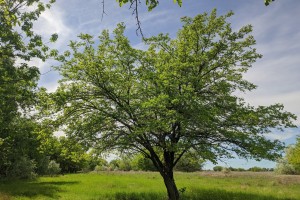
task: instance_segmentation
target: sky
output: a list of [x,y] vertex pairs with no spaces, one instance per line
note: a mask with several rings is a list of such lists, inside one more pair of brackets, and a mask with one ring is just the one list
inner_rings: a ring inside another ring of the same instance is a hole
[[[144,36],[148,37],[156,35],[160,33],[169,33],[171,37],[175,37],[178,30],[182,25],[180,18],[185,16],[193,17],[204,12],[211,12],[212,9],[217,8],[218,15],[223,15],[231,11],[236,14],[229,19],[234,30],[237,30],[243,26],[248,24],[252,24],[254,29],[252,34],[257,42],[256,48],[259,53],[263,55],[263,58],[257,61],[244,77],[258,86],[258,89],[246,94],[240,94],[252,105],[268,105],[276,103],[282,103],[287,111],[290,111],[298,116],[298,120],[295,122],[298,127],[300,126],[300,19],[300,1],[296,0],[276,0],[268,6],[264,6],[264,0],[254,0],[248,1],[238,0],[184,0],[181,8],[171,0],[165,0],[160,2],[159,6],[150,12],[148,12],[143,0],[142,3],[139,7],[139,16]],[[97,37],[105,28],[111,31],[122,21],[126,26],[125,34],[130,40],[133,46],[141,49],[145,48],[142,42],[141,36],[136,34],[136,21],[128,5],[120,7],[115,0],[105,0],[105,13],[102,20],[102,0],[58,0],[50,10],[43,13],[38,21],[34,26],[34,30],[46,38],[56,32],[59,36],[59,40],[52,46],[61,51],[66,50],[70,40],[75,40],[80,33],[87,33]],[[44,63],[36,61],[42,74],[38,85],[45,87],[50,91],[54,91],[58,85],[57,82],[60,78],[57,72],[51,70],[51,65],[57,65],[57,63],[50,61]],[[275,166],[275,162],[267,161],[256,162],[252,160],[236,159],[222,160],[218,165],[247,168],[255,166],[271,168]],[[271,139],[279,139],[287,144],[291,144],[295,143],[297,135],[300,135],[300,128],[284,130],[284,133],[273,133],[266,136]],[[206,163],[205,169],[212,169],[212,163]]]

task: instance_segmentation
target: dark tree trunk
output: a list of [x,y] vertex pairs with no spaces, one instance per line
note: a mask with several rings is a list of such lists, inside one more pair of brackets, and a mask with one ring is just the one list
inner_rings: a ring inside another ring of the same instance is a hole
[[176,185],[175,182],[173,175],[173,171],[171,170],[166,170],[168,171],[161,172],[161,174],[163,177],[164,183],[166,187],[168,195],[168,200],[179,200],[179,193]]
[[166,162],[162,163],[161,161],[157,154],[156,154],[152,148],[148,148],[150,155],[149,157],[152,161],[154,165],[158,170],[163,178],[167,191],[168,195],[168,200],[179,200],[179,192],[175,183],[174,176],[173,177],[174,157],[174,152],[170,152],[164,151],[164,161]]

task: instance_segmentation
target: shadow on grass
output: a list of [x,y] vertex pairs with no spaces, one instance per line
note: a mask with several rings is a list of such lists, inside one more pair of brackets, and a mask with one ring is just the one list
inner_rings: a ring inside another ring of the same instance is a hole
[[[65,181],[48,182],[26,181],[20,181],[16,180],[14,181],[4,181],[0,182],[0,194],[5,194],[7,196],[11,198],[20,197],[20,196],[29,198],[33,198],[38,196],[42,196],[55,199],[59,199],[58,191],[59,193],[63,190],[59,187],[63,185],[77,184],[80,182],[74,181],[69,181],[71,182]],[[0,195],[0,200],[1,198],[2,195]]]
[[[239,192],[230,192],[223,190],[215,189],[213,190],[195,190],[187,192],[186,192],[182,195],[181,196],[180,200],[295,200],[297,199],[285,197],[279,198],[273,196],[247,193]],[[166,194],[160,193],[133,193],[119,192],[114,194],[114,196],[107,196],[106,199],[109,200],[167,200]]]

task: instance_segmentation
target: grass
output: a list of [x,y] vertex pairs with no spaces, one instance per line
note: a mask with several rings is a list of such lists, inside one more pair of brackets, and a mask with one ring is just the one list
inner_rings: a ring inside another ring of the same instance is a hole
[[[0,200],[11,200],[16,199],[20,200],[37,199],[90,200],[166,200],[166,191],[162,179],[158,173],[150,172],[104,172],[97,174],[72,174],[55,177],[42,177],[33,181],[22,181],[18,180],[12,181],[0,181]],[[182,199],[187,200],[300,200],[300,176],[276,176],[271,173],[253,173],[244,172],[242,173],[232,172],[228,174],[209,172],[201,172],[197,173],[176,173],[175,176],[178,188],[187,188],[182,195]]]

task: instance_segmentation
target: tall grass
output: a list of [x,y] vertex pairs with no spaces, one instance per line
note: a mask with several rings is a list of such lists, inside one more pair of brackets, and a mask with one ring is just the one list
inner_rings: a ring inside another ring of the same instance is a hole
[[[75,200],[145,200],[166,200],[166,191],[162,179],[158,173],[152,172],[102,172],[97,174],[73,174],[56,177],[42,177],[34,181],[22,181],[18,180],[12,181],[0,181],[0,200],[24,199],[52,199]],[[227,174],[219,173],[205,173],[175,173],[176,182],[182,193],[181,195],[183,200],[300,200],[300,176],[276,176],[270,173],[231,173]]]

